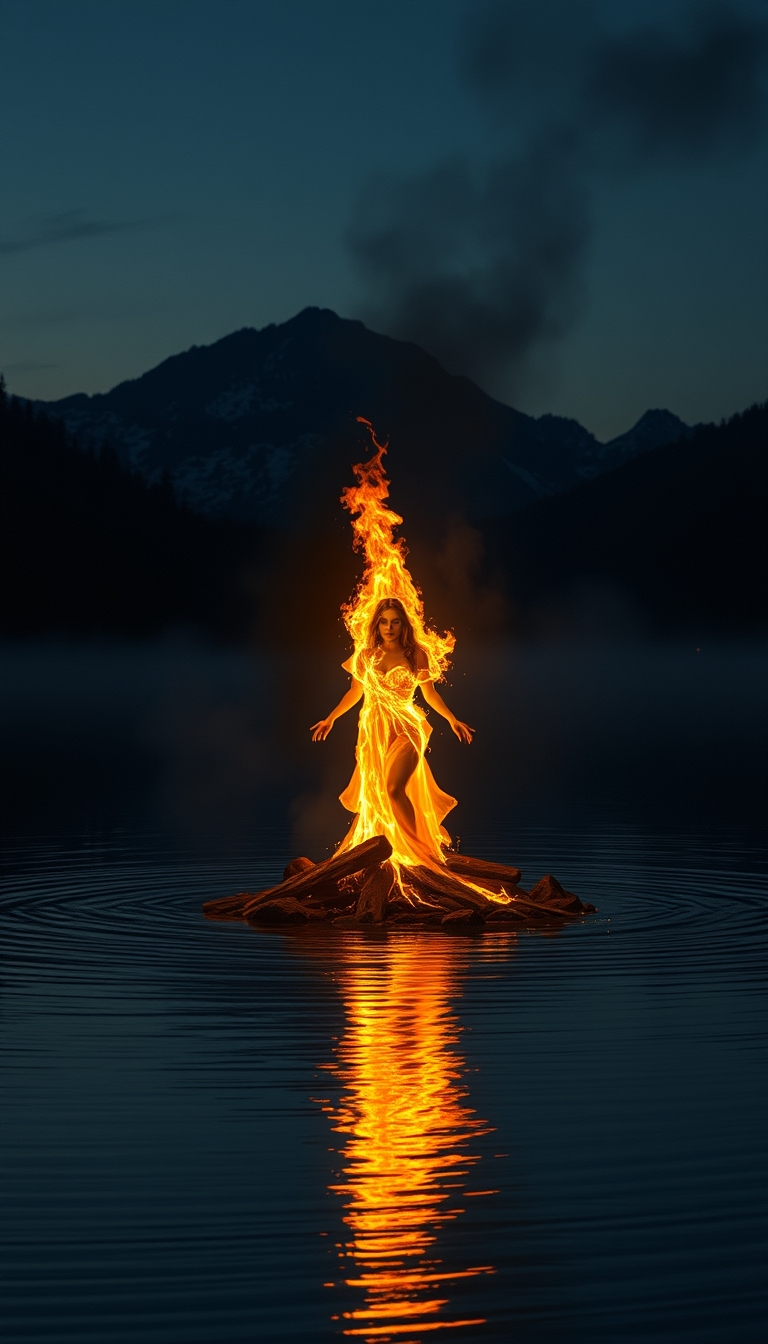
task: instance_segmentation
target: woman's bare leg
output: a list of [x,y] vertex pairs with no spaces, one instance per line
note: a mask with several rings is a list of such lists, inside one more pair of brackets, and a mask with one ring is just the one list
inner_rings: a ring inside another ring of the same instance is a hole
[[416,820],[413,806],[406,792],[406,786],[414,772],[418,763],[418,753],[408,738],[402,737],[397,739],[390,751],[387,778],[387,789],[395,819],[405,832],[417,840]]

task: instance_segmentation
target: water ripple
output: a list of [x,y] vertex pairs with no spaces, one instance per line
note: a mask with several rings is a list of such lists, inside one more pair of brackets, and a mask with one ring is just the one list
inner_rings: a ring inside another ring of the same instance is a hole
[[2,1194],[8,1338],[43,1342],[107,1338],[163,1343],[354,1338],[420,1341],[449,1326],[456,1339],[719,1341],[757,1341],[764,1304],[761,1284],[764,1064],[765,855],[732,832],[673,835],[596,824],[583,830],[539,827],[475,838],[464,848],[522,866],[528,882],[548,869],[600,911],[558,932],[314,931],[278,933],[204,921],[204,900],[273,882],[288,855],[271,833],[239,856],[192,855],[155,836],[17,843],[5,850],[1,905],[3,936],[1,1056],[5,1081]]

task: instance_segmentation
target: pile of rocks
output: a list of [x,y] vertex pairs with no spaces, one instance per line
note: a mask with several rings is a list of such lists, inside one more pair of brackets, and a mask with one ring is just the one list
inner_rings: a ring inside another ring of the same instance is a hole
[[[519,886],[521,870],[455,853],[446,854],[446,867],[438,872],[426,867],[400,868],[403,891],[396,881],[389,842],[381,835],[320,864],[303,857],[292,860],[285,870],[283,882],[260,892],[239,894],[206,903],[203,908],[206,917],[216,920],[240,920],[255,925],[307,925],[321,922],[351,928],[367,924],[422,927],[437,925],[449,930],[477,924],[488,927],[553,925],[565,922],[597,909],[566,890],[550,875],[544,876],[529,892]],[[507,904],[491,899],[504,893],[511,898]]]

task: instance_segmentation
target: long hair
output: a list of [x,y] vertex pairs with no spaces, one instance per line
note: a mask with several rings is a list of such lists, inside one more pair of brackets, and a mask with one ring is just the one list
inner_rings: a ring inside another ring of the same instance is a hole
[[384,611],[391,609],[396,610],[402,622],[400,641],[403,651],[412,671],[415,671],[416,651],[418,647],[412,624],[401,601],[396,598],[384,598],[377,604],[369,625],[367,647],[372,651],[383,642],[378,629],[379,622]]

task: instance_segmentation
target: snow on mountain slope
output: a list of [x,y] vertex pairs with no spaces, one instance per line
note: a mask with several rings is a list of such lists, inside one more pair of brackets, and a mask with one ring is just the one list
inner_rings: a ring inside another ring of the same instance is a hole
[[167,471],[192,508],[216,515],[253,518],[268,526],[289,526],[313,513],[328,516],[366,443],[356,416],[366,416],[390,442],[388,467],[393,483],[393,507],[439,516],[458,512],[472,521],[502,515],[607,470],[639,452],[678,437],[686,427],[667,411],[650,411],[626,434],[604,445],[575,420],[548,415],[535,419],[493,400],[468,379],[451,375],[417,346],[377,334],[330,311],[309,308],[284,324],[238,331],[207,347],[193,347],[106,394],[73,396],[45,406],[86,441],[111,442],[125,462],[154,480]]

